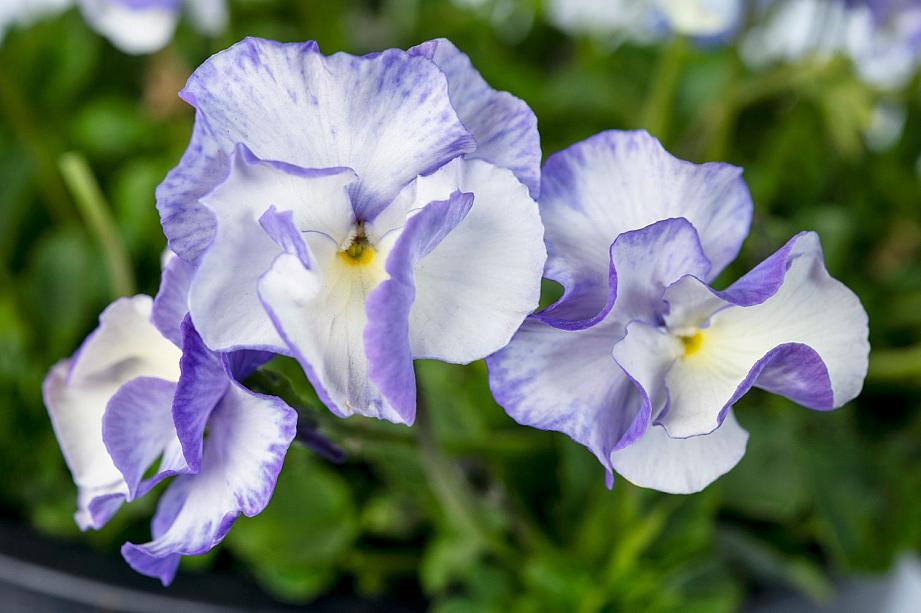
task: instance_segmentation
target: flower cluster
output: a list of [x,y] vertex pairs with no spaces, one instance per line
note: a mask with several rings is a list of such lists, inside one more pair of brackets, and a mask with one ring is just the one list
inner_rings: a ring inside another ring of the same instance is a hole
[[[54,366],[44,385],[46,404],[79,493],[76,520],[82,529],[101,527],[123,503],[143,495],[163,479],[172,478],[153,519],[150,543],[124,545],[122,554],[137,571],[171,582],[180,556],[202,554],[220,542],[240,514],[257,515],[267,504],[297,425],[297,413],[280,399],[252,393],[241,383],[275,354],[295,358],[331,413],[343,417],[358,414],[412,425],[416,410],[415,358],[461,363],[488,358],[492,392],[510,415],[522,424],[564,432],[593,451],[605,467],[641,485],[674,492],[695,492],[737,463],[748,437],[732,416],[732,405],[754,385],[815,409],[833,409],[858,395],[867,365],[867,319],[855,295],[825,272],[816,235],[802,233],[724,292],[707,285],[736,255],[751,223],[752,203],[739,169],[723,164],[696,165],[673,158],[644,132],[604,132],[551,157],[542,168],[536,118],[524,101],[489,87],[465,55],[445,39],[358,57],[343,53],[324,56],[315,43],[287,44],[248,38],[207,61],[192,76],[180,96],[197,110],[193,134],[184,158],[157,189],[157,205],[170,249],[157,297],[120,298],[101,315],[99,327],[72,358]],[[535,314],[543,275],[564,285],[559,302]]]

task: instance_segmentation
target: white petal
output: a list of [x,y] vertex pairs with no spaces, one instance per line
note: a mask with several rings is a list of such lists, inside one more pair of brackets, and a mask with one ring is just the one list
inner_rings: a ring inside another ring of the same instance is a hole
[[474,194],[473,207],[469,214],[433,251],[420,261],[415,270],[416,296],[410,316],[410,340],[414,357],[436,359],[456,363],[465,363],[482,358],[505,346],[524,319],[538,305],[541,273],[546,256],[538,208],[525,187],[508,171],[479,160],[456,159],[431,175],[418,177],[374,223],[374,230],[381,233],[401,222],[407,212],[433,201],[447,200],[454,191]]
[[108,401],[124,383],[138,376],[149,376],[175,381],[179,378],[179,349],[160,335],[149,320],[153,301],[146,295],[119,299],[102,313],[99,326],[70,361],[57,364],[49,374],[43,388],[45,401],[58,441],[79,492],[80,507],[76,517],[80,528],[99,527],[98,518],[93,518],[89,506],[93,498],[112,494],[127,494],[127,488],[121,475],[113,463],[103,442],[102,421]]
[[616,472],[635,485],[675,494],[687,494],[700,491],[736,465],[744,455],[749,434],[738,423],[733,414],[729,412],[720,427],[710,434],[683,439],[670,438],[663,427],[657,426],[650,427],[644,436],[628,447],[611,453],[611,461]]
[[117,47],[126,53],[137,54],[151,53],[164,47],[172,37],[179,19],[179,2],[161,3],[149,7],[133,8],[126,3],[118,0],[79,0],[85,19],[97,31],[108,39]]
[[[839,407],[859,394],[867,370],[869,346],[867,316],[855,294],[828,274],[824,267],[819,241],[815,233],[803,233],[794,238],[768,261],[775,260],[782,275],[780,279],[769,279],[760,266],[752,272],[777,292],[750,306],[734,306],[753,294],[754,285],[743,277],[738,284],[744,291],[734,292],[735,285],[720,295],[725,298],[722,309],[712,316],[709,327],[702,330],[700,350],[677,361],[667,377],[671,405],[661,421],[676,438],[711,432],[719,424],[719,416],[753,384],[789,397],[812,408],[827,409]],[[673,299],[668,292],[665,297],[672,303]]]

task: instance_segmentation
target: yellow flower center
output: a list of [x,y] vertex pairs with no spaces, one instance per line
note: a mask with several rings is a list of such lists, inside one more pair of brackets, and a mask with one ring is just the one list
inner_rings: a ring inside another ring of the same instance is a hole
[[375,250],[369,243],[363,227],[359,225],[358,231],[347,248],[338,252],[338,256],[349,266],[365,266],[371,263],[375,257]]
[[683,344],[685,357],[691,356],[699,351],[703,343],[703,335],[699,330],[689,335],[681,335],[678,337]]

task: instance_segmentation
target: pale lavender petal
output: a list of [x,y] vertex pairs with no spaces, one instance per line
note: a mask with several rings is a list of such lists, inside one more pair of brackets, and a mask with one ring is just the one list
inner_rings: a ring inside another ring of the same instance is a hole
[[529,317],[509,345],[487,359],[490,387],[496,400],[517,423],[547,430],[560,431],[589,448],[610,473],[611,469],[610,455],[631,429],[640,407],[639,399],[629,380],[611,357],[611,347],[624,335],[622,326],[610,319],[587,329],[575,331],[559,330]]
[[175,255],[169,256],[163,268],[159,290],[154,299],[151,321],[160,332],[177,346],[181,346],[181,337],[180,326],[189,310],[188,301],[189,290],[194,272],[194,267]]
[[713,278],[735,257],[748,231],[752,212],[751,198],[738,168],[722,163],[694,164],[674,158],[648,133],[608,131],[594,136],[550,157],[543,167],[540,204],[548,251],[546,276],[561,283],[565,291],[562,301],[572,301],[575,306],[568,309],[567,316],[575,320],[589,319],[602,311],[609,299],[609,246],[618,235],[664,219],[685,217],[697,230],[704,254],[712,265],[708,278]]
[[416,407],[416,385],[409,331],[411,310],[416,296],[414,269],[423,258],[434,250],[469,213],[474,201],[473,194],[455,192],[449,200],[430,203],[408,220],[399,238],[387,258],[386,270],[390,277],[369,294],[366,305],[368,321],[364,334],[369,377],[407,424],[413,424]]
[[601,311],[587,319],[581,320],[570,317],[576,313],[569,306],[579,300],[564,300],[536,314],[535,318],[560,329],[580,329],[592,326],[606,317],[610,311],[611,316],[624,323],[639,320],[655,323],[660,322],[666,306],[663,300],[664,290],[686,274],[706,278],[711,265],[704,254],[694,227],[684,218],[662,220],[642,229],[621,233],[610,246],[609,285],[608,299]]
[[277,160],[308,168],[351,167],[360,177],[349,189],[356,216],[370,221],[401,189],[418,175],[433,170],[453,158],[473,151],[476,143],[458,119],[449,99],[446,77],[431,61],[394,49],[362,58],[340,53],[325,58],[314,43],[284,44],[250,37],[208,60],[194,72],[182,94],[207,123],[192,144],[197,153],[189,156],[189,168],[178,168],[160,202],[161,218],[172,248],[186,259],[195,259],[206,247],[214,230],[196,210],[196,201],[181,196],[183,191],[192,191],[197,197],[213,188],[224,176],[212,163],[228,155],[237,143],[244,143],[261,159]]
[[123,555],[132,567],[144,574],[160,578],[165,585],[171,583],[176,567],[176,555],[202,555],[221,542],[239,515],[253,516],[262,511],[269,502],[288,447],[294,438],[297,418],[295,411],[276,398],[257,395],[234,383],[230,387],[211,417],[200,474],[178,476],[161,499],[153,524],[154,541],[141,545],[126,543],[122,549]]
[[213,213],[200,203],[200,199],[211,191],[224,180],[227,174],[234,145],[225,143],[210,129],[206,116],[197,110],[190,142],[178,165],[168,173],[165,179],[156,189],[156,200],[162,226],[171,250],[188,262],[196,263],[213,240],[216,223]]
[[[128,501],[140,496],[166,477],[187,470],[173,423],[171,410],[177,383],[151,377],[138,377],[123,385],[109,402],[103,420],[103,439],[114,464],[122,474],[128,487]],[[163,456],[156,474],[144,480],[144,475],[157,459]]]
[[460,119],[476,140],[477,149],[466,157],[473,159],[482,159],[497,166],[511,170],[522,183],[527,186],[532,197],[536,199],[539,195],[541,150],[536,117],[525,102],[507,92],[496,91],[487,83],[473,66],[468,56],[460,51],[449,40],[441,38],[429,41],[410,49],[409,53],[429,58],[446,74],[450,99]]

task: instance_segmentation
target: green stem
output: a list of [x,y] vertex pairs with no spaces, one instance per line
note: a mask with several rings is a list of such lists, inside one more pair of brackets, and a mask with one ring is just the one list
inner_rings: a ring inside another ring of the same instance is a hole
[[116,297],[133,294],[136,288],[129,256],[121,240],[118,230],[102,192],[85,158],[77,153],[66,153],[59,159],[59,167],[65,182],[72,194],[83,219],[102,247],[110,279],[112,290]]
[[642,126],[662,142],[667,142],[669,126],[675,94],[679,78],[688,56],[688,43],[684,38],[675,36],[663,51],[644,105]]
[[867,376],[868,381],[880,382],[903,381],[921,381],[921,344],[910,347],[899,349],[877,350],[871,352],[869,370]]
[[[17,85],[4,71],[0,68],[0,108],[16,138],[25,149],[34,164],[38,188],[53,220],[60,223],[73,219],[73,209],[64,186],[55,167],[55,155],[52,148],[48,146],[49,140],[40,127]],[[0,55],[0,65],[7,64]]]

